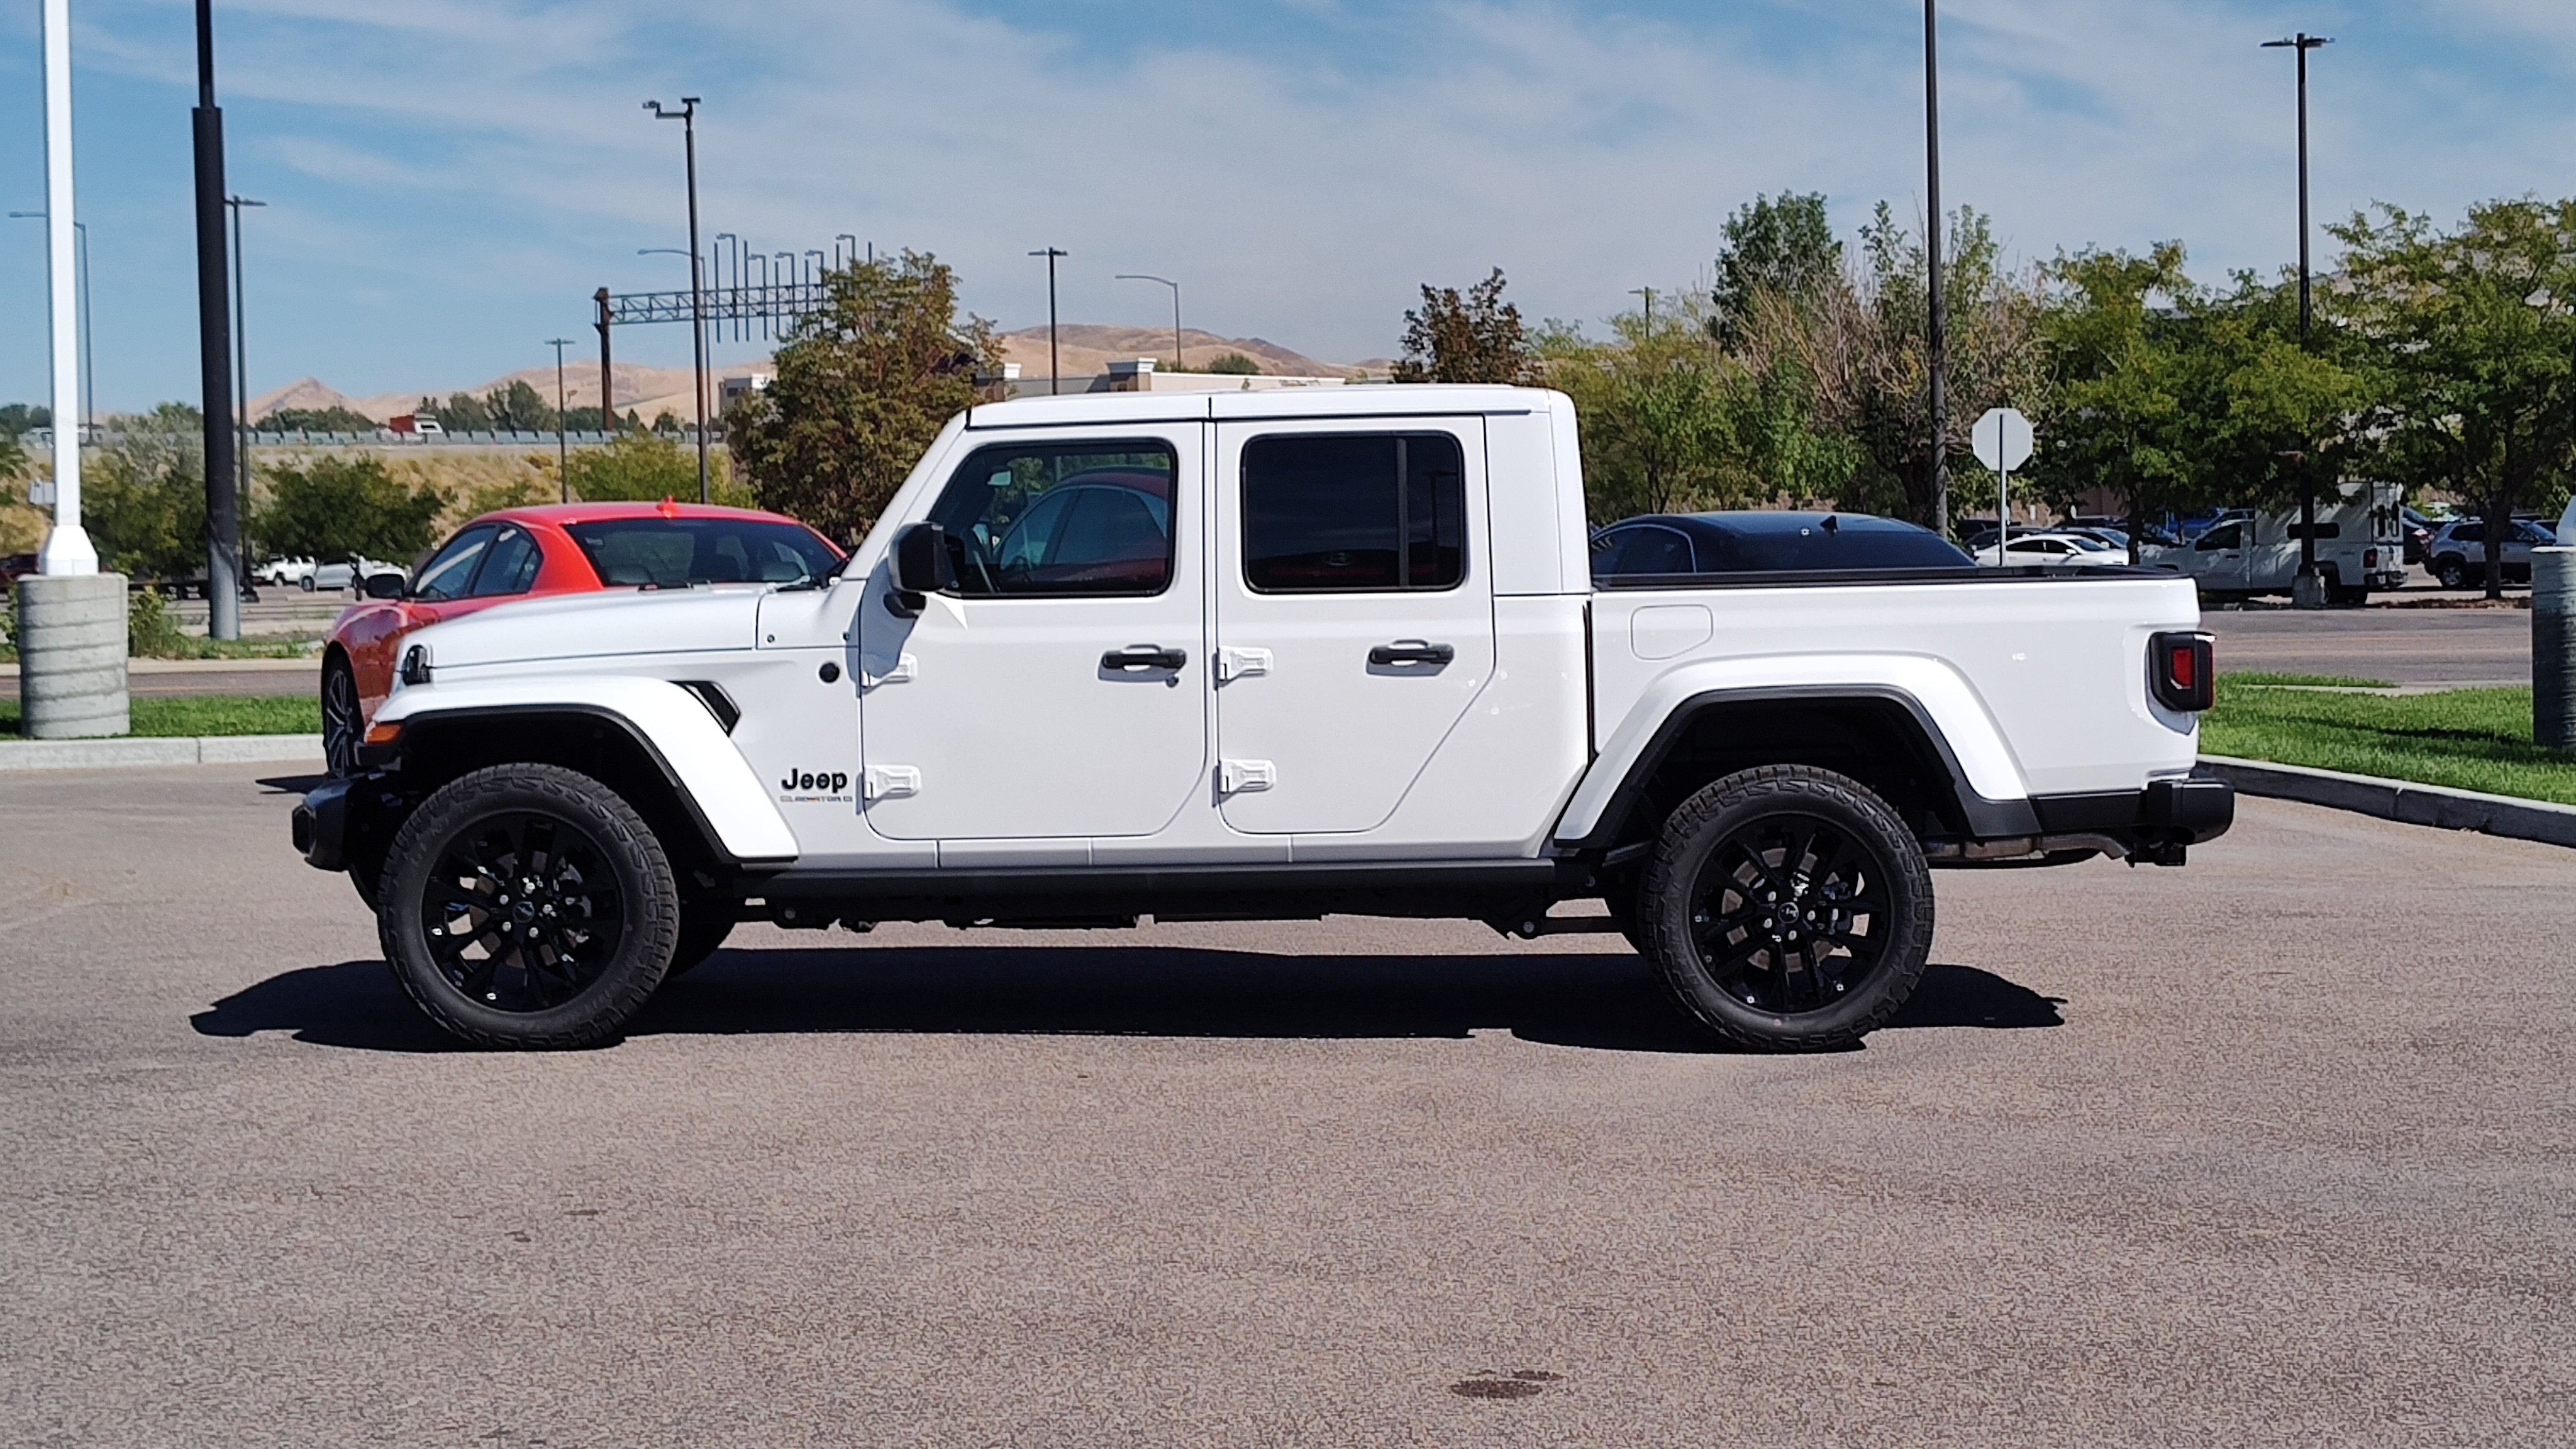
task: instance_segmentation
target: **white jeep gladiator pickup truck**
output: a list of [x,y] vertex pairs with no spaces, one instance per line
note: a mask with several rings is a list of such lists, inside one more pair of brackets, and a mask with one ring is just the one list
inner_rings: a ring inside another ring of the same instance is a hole
[[1556,901],[1597,897],[1693,1018],[1731,1042],[1783,1049],[1849,1044],[1892,1016],[1921,977],[1933,929],[1929,866],[2061,863],[2104,855],[2173,866],[2232,821],[2229,787],[2191,776],[2212,664],[2190,580],[2144,570],[1937,569],[1592,578],[1573,406],[1555,392],[1479,386],[1377,386],[1294,393],[1099,395],[980,406],[949,424],[836,577],[700,556],[726,544],[675,517],[655,566],[687,586],[531,600],[419,631],[351,775],[313,790],[293,815],[296,844],[314,866],[351,873],[405,991],[447,1030],[487,1046],[574,1046],[613,1036],[663,980],[704,960],[740,919],[816,928],[897,920],[1022,927],[1360,914],[1473,919],[1529,935]]

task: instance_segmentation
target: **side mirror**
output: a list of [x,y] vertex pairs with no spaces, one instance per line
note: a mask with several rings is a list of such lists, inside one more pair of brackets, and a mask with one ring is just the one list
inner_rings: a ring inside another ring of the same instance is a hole
[[377,600],[399,600],[405,594],[405,581],[402,575],[392,573],[378,573],[367,576],[362,586],[365,597]]
[[908,596],[942,591],[954,586],[955,578],[944,529],[940,524],[926,522],[909,525],[900,530],[893,541],[891,575],[895,590]]

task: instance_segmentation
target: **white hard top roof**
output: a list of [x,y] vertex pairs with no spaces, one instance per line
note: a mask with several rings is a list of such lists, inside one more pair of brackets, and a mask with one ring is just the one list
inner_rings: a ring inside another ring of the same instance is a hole
[[976,430],[1039,426],[1197,420],[1527,413],[1547,410],[1557,395],[1540,389],[1478,384],[1361,384],[1214,393],[1140,393],[1116,392],[1027,397],[972,408],[967,425]]

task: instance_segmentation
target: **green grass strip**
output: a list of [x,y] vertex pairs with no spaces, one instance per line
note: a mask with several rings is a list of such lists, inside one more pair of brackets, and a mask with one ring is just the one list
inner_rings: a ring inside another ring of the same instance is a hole
[[[185,696],[132,699],[130,706],[133,737],[173,737],[317,734],[321,729],[319,701],[313,693],[294,695],[258,696]],[[15,737],[21,733],[21,703],[15,699],[0,699],[0,736]]]
[[2201,747],[2204,753],[2303,766],[2576,805],[2576,757],[2536,746],[2532,732],[2533,693],[2529,688],[2467,689],[2401,697],[2304,691],[2247,684],[2244,676],[2220,676],[2217,706],[2203,717]]

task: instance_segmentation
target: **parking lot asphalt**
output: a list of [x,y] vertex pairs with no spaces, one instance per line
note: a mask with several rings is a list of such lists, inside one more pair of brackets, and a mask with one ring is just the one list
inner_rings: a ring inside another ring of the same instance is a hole
[[1848,1054],[1776,1059],[1701,1049],[1610,934],[1507,941],[1464,923],[1153,926],[1133,933],[790,933],[752,925],[607,1050],[533,1057],[451,1051],[396,994],[354,895],[289,852],[285,794],[248,768],[55,774],[0,780],[0,1124],[0,1443],[153,1445],[2274,1445],[2565,1444],[2576,1421],[2576,1008],[2565,957],[2576,854],[2260,801],[2184,869],[1943,872],[1935,967],[1904,1019]]
[[2531,681],[2531,616],[2527,609],[2377,607],[2317,611],[2259,608],[2204,610],[2203,624],[2216,638],[2215,657],[2221,674],[2253,670],[2379,679],[2406,686],[2478,687],[2527,686]]

